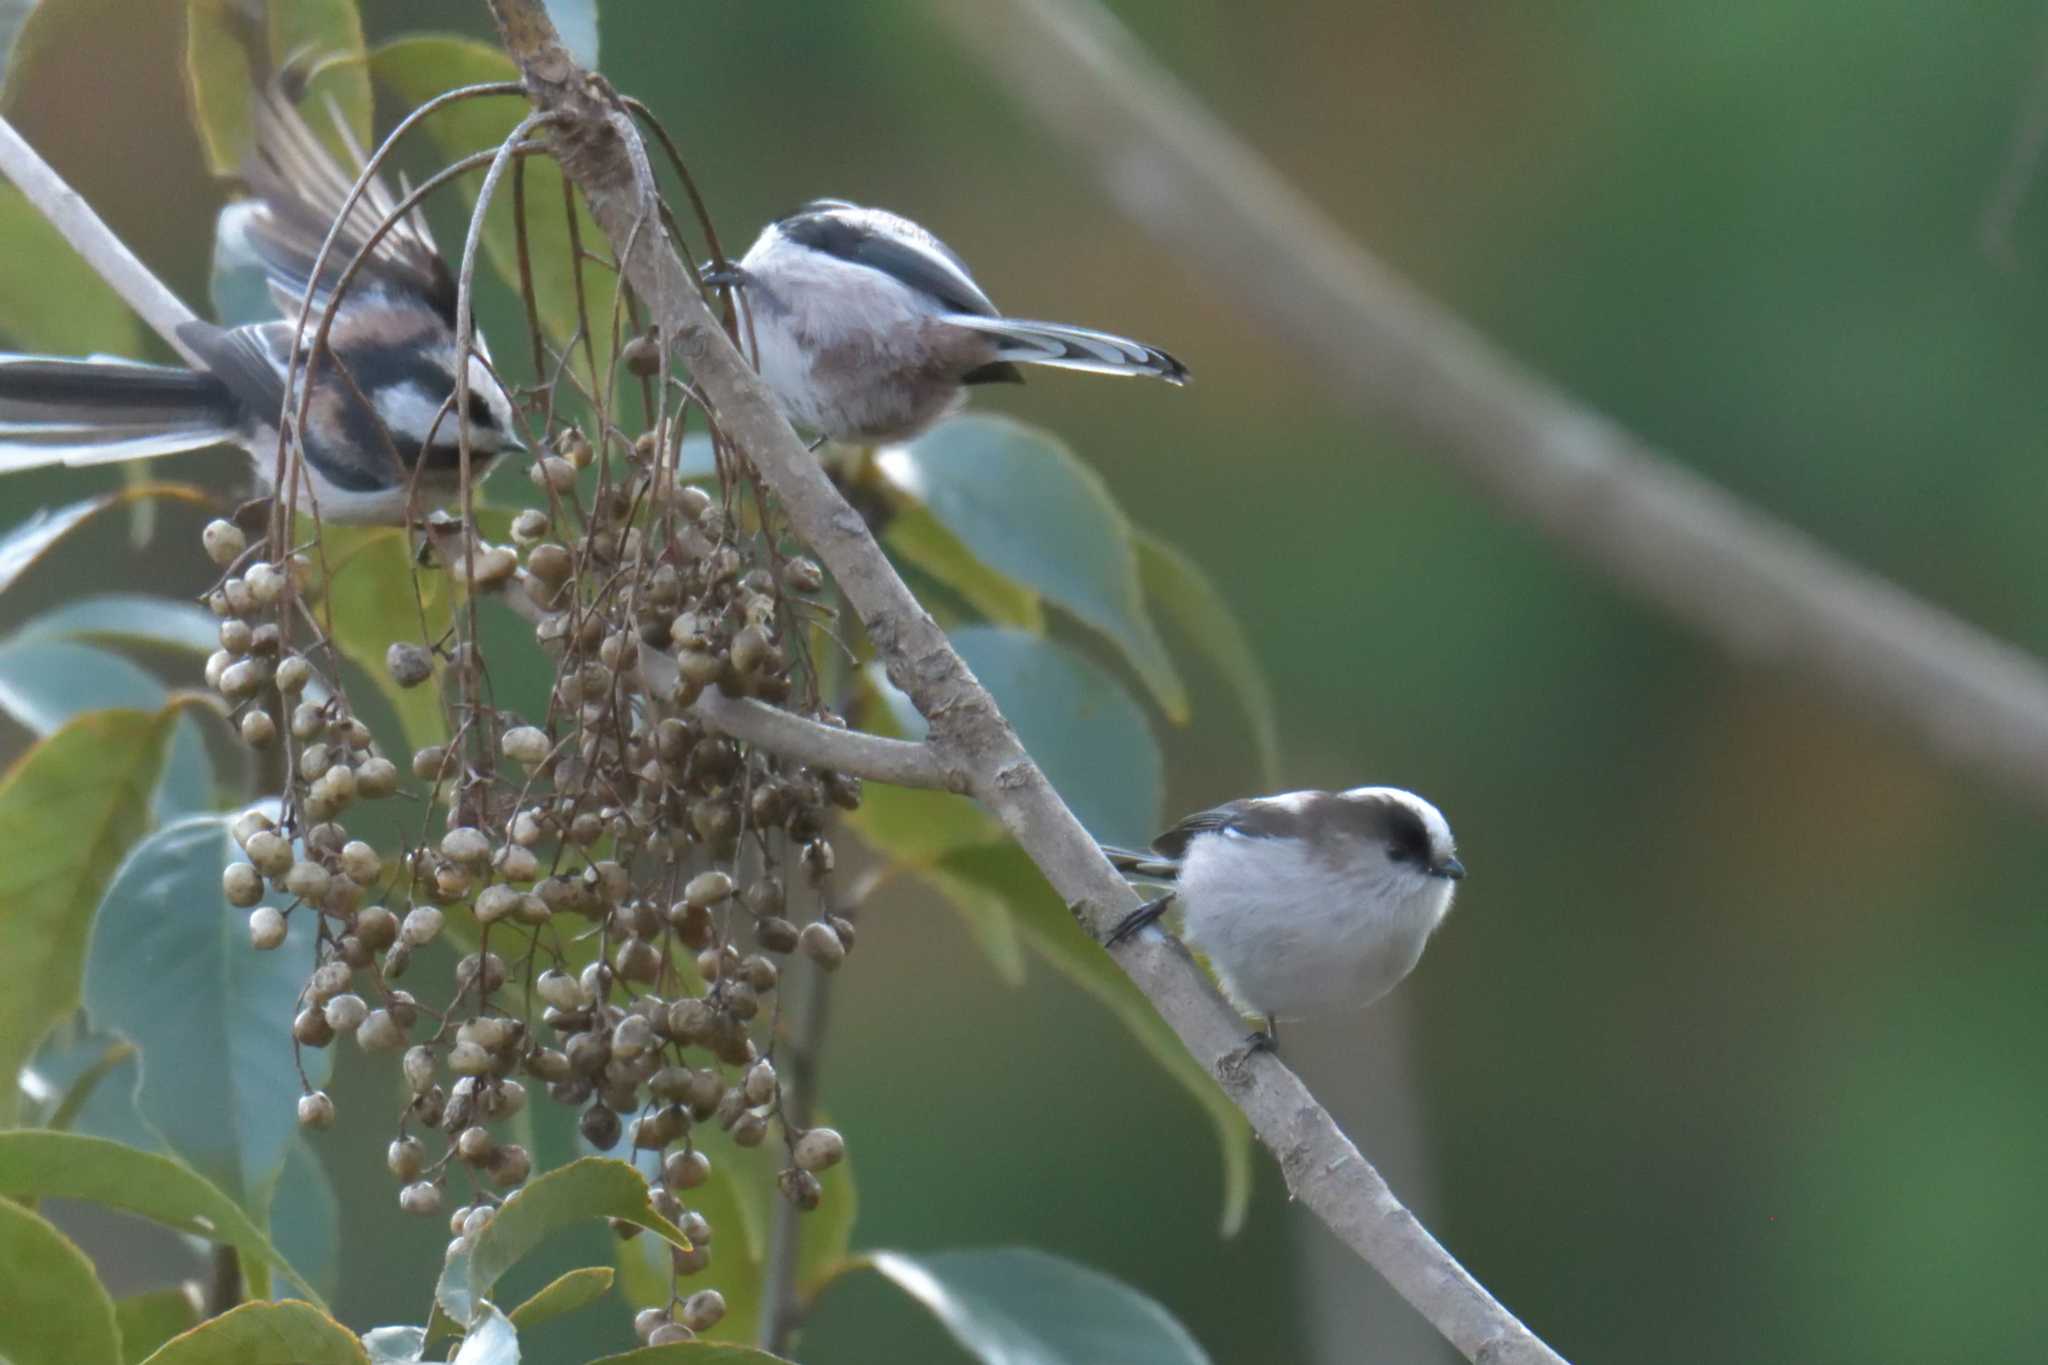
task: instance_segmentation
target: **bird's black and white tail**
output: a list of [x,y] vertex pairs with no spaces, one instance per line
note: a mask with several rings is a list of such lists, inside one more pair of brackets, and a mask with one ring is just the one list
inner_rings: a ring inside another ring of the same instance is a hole
[[1188,369],[1168,352],[1122,337],[1077,326],[1011,318],[954,313],[945,315],[945,322],[989,334],[996,339],[998,360],[1118,375],[1151,375],[1177,386],[1188,382]]
[[1127,875],[1147,880],[1162,881],[1174,881],[1179,869],[1179,862],[1151,853],[1139,852],[1102,844],[1102,851],[1116,870]]
[[202,448],[231,439],[237,426],[236,406],[226,387],[213,376],[185,369],[101,358],[80,360],[0,354],[0,473],[55,464],[82,465],[159,456]]

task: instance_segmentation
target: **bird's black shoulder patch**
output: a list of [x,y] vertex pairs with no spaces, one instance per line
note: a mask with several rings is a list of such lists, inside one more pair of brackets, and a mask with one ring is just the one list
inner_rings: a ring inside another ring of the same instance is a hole
[[874,269],[940,302],[947,310],[979,316],[997,316],[994,307],[972,281],[963,261],[936,239],[920,243],[881,230],[842,201],[816,201],[803,211],[779,221],[777,227],[787,239],[840,260]]
[[1296,832],[1295,823],[1282,808],[1253,799],[1230,802],[1186,817],[1152,841],[1152,848],[1165,857],[1176,859],[1182,858],[1191,842],[1201,834],[1233,830],[1252,837],[1287,837]]

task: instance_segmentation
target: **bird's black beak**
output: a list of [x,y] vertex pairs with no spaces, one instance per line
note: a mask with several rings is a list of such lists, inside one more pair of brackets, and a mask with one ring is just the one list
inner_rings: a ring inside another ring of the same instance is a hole
[[1430,869],[1433,875],[1451,880],[1461,880],[1466,876],[1466,868],[1456,856],[1450,856]]

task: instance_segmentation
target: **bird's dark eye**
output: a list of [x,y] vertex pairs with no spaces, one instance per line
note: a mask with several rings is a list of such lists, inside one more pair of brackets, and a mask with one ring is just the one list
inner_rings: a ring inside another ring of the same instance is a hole
[[1413,850],[1401,845],[1393,845],[1387,849],[1387,856],[1390,861],[1398,863],[1412,861],[1415,855]]
[[467,409],[469,420],[473,425],[493,428],[496,424],[495,418],[482,395],[472,392],[468,397]]

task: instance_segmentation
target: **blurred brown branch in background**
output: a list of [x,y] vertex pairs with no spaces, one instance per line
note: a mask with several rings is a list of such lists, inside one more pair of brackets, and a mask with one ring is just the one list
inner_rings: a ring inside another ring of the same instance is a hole
[[2048,45],[2044,45],[2031,85],[2023,97],[2015,121],[2003,167],[1978,223],[1979,244],[1986,256],[2003,269],[2017,271],[2022,265],[2013,244],[2013,231],[2024,202],[2039,173],[2043,151],[2048,148]]
[[1443,458],[1510,513],[1529,519],[1564,547],[1741,657],[1791,667],[1930,748],[2048,809],[2048,675],[2034,657],[1868,573],[1686,470],[1515,362],[1356,244],[1157,65],[1095,0],[930,0],[929,13],[987,66],[1042,123],[1085,155],[1120,208],[1185,257],[1203,279],[1290,346],[1300,366],[1368,421],[1387,424]]
[[[606,84],[578,68],[561,48],[538,0],[490,0],[508,50],[521,67],[536,107],[558,118],[552,133],[557,154],[615,248],[629,281],[716,411],[720,428],[782,500],[791,524],[830,571],[862,621],[891,677],[930,722],[927,746],[951,788],[972,796],[998,818],[1098,941],[1138,901],[1027,754],[992,700],[888,562],[860,516],[842,498],[713,317],[687,264],[660,232],[660,199],[646,153],[630,117]],[[1291,1191],[1382,1274],[1469,1358],[1500,1362],[1555,1362],[1560,1359],[1490,1296],[1408,1212],[1291,1070],[1268,1055],[1233,1070],[1227,1089],[1279,1161]],[[1241,1050],[1242,1021],[1178,944],[1152,937],[1119,954],[1119,961],[1192,1051],[1213,1067]]]

